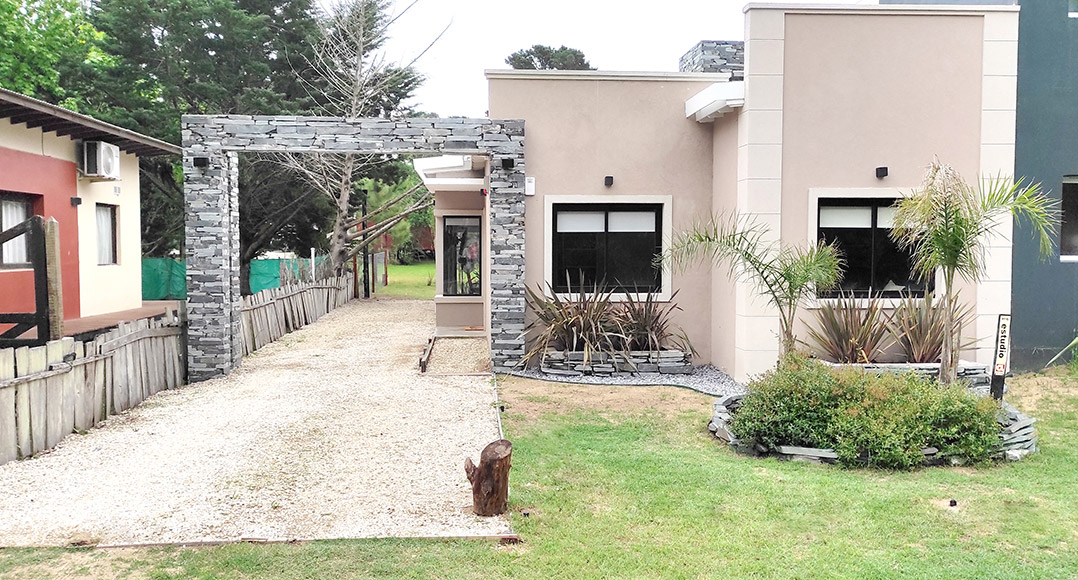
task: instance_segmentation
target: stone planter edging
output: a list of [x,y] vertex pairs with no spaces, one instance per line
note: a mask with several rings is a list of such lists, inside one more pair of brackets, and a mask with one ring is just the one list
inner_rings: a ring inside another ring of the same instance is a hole
[[628,360],[602,353],[592,354],[589,363],[584,365],[584,353],[577,351],[566,352],[548,349],[539,369],[544,373],[559,376],[570,376],[593,375],[608,376],[622,374],[688,374],[692,372],[691,354],[678,350],[642,351],[628,351]]

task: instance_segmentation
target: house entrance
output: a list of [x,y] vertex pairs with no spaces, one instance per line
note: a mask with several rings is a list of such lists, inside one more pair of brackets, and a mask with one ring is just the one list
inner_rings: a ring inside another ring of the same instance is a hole
[[[222,115],[186,115],[182,118],[188,297],[188,370],[192,382],[227,373],[242,359],[238,186],[238,153],[261,152],[396,154],[430,154],[485,159],[484,176],[490,183],[484,196],[487,214],[497,219],[480,220],[479,228],[460,214],[443,214],[441,226],[448,216],[453,236],[462,235],[460,254],[452,257],[461,268],[441,269],[440,275],[452,270],[451,291],[469,291],[477,284],[490,288],[489,308],[479,302],[489,323],[492,362],[496,372],[510,369],[525,352],[521,334],[524,324],[524,122],[520,120],[464,119],[347,119],[314,117]],[[476,237],[484,233],[479,246],[463,243],[465,235]]]

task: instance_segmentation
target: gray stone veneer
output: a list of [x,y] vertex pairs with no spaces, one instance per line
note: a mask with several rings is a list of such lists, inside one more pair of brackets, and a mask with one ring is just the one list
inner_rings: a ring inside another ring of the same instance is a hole
[[744,80],[744,41],[701,41],[681,57],[678,68],[682,72],[704,72],[709,73],[730,72],[732,81]]
[[[495,371],[504,372],[512,368],[525,352],[521,335],[524,325],[524,120],[459,119],[347,119],[318,117],[227,115],[188,115],[182,116],[188,296],[188,370],[192,382],[228,373],[242,358],[238,186],[238,152],[356,152],[370,154],[477,154],[490,156],[491,298],[491,354]],[[206,166],[195,167],[195,158],[205,158]]]

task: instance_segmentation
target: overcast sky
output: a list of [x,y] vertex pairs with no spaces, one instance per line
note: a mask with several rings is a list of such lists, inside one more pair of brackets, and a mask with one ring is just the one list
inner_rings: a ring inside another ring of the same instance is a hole
[[[615,0],[422,0],[399,18],[391,30],[391,40],[386,49],[388,58],[404,63],[416,57],[444,29],[445,33],[416,64],[427,79],[412,102],[418,110],[446,116],[461,115],[481,118],[487,111],[487,88],[484,69],[506,69],[505,58],[514,51],[537,44],[575,48],[583,51],[592,66],[601,70],[624,71],[677,71],[680,56],[701,40],[743,40],[743,0],[665,0],[646,2]],[[876,4],[876,0],[831,0],[843,4]],[[407,6],[409,0],[394,0],[397,7]]]

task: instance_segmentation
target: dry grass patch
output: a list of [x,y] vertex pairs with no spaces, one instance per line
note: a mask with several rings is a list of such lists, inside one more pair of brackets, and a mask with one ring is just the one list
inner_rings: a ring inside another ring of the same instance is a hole
[[1072,402],[1078,399],[1078,381],[1074,380],[1073,372],[1068,366],[1051,367],[1048,371],[1020,375],[1008,381],[1008,391],[1006,399],[1026,414],[1036,417],[1040,413],[1074,413],[1076,409]]
[[661,386],[612,386],[558,383],[515,377],[505,377],[499,381],[499,396],[506,406],[507,412],[527,422],[532,422],[546,415],[555,414],[559,415],[581,411],[594,411],[605,417],[644,414],[655,414],[664,418],[674,417],[687,412],[699,415],[704,423],[710,415],[714,396],[702,394],[685,388]]

